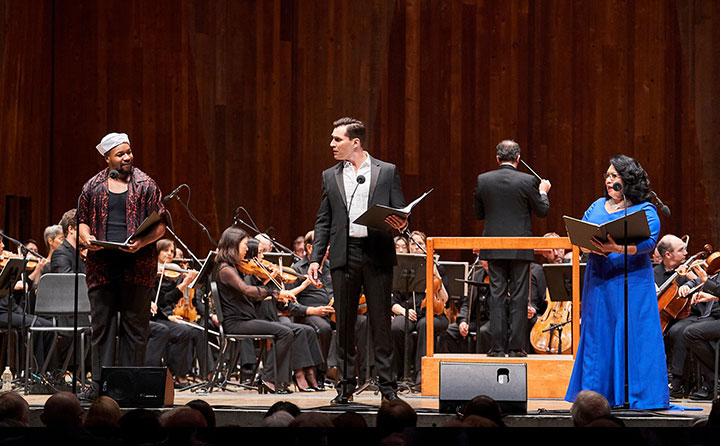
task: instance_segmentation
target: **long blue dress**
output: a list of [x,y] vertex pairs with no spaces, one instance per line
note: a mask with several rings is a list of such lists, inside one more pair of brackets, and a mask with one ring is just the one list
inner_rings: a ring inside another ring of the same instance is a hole
[[[622,254],[611,253],[607,258],[591,253],[587,264],[583,287],[582,314],[579,346],[565,400],[574,401],[580,390],[593,390],[605,396],[611,406],[623,405],[624,398],[624,258]],[[645,210],[651,234],[649,239],[637,244],[637,254],[628,256],[629,376],[629,393],[630,407],[634,409],[657,409],[669,407],[669,397],[666,362],[652,269],[649,253],[655,248],[660,229],[660,224],[656,209],[652,204],[645,202],[628,208],[628,214],[640,210]],[[594,202],[585,213],[583,220],[601,224],[622,217],[625,211],[608,213],[605,208],[605,197]]]

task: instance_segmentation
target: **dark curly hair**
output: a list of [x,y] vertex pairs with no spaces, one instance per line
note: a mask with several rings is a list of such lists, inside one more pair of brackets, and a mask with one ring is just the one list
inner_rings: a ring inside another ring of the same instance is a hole
[[[615,167],[623,182],[625,197],[634,204],[642,203],[650,200],[650,182],[647,174],[638,161],[625,155],[616,155],[610,159],[610,164]],[[610,197],[606,190],[606,198]]]

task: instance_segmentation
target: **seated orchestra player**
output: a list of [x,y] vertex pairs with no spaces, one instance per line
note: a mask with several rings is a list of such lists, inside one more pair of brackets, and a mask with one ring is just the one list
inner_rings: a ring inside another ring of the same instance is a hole
[[[463,296],[460,309],[456,319],[440,337],[446,351],[454,353],[487,352],[490,346],[489,318],[486,299],[489,295],[489,286],[480,286],[470,285],[469,290],[470,296]],[[488,283],[488,264],[486,260],[478,260],[480,267],[474,272],[472,280],[479,283]],[[479,337],[479,347],[467,344],[472,341],[466,338],[470,332],[476,332]]]
[[[187,385],[189,372],[195,357],[201,358],[204,350],[205,332],[198,323],[205,307],[197,296],[189,296],[189,286],[197,276],[197,271],[179,272],[179,268],[172,263],[175,253],[174,241],[167,239],[161,239],[156,242],[158,253],[158,275],[156,284],[153,290],[151,305],[152,321],[167,328],[165,350],[159,345],[161,352],[155,352],[155,346],[148,348],[148,360],[157,364],[158,358],[149,356],[160,353],[175,377],[177,387],[181,388]],[[208,353],[207,368],[204,361],[199,361],[201,376],[206,377],[214,367],[212,356]],[[152,334],[150,342],[154,344]],[[196,324],[191,326],[185,322]]]
[[[315,368],[322,365],[324,361],[314,329],[308,325],[291,322],[288,303],[271,299],[261,302],[258,311],[258,317],[271,322],[278,322],[292,330],[293,340],[291,351],[291,368],[294,372],[293,379],[297,390],[301,392],[309,392],[323,390],[318,386]],[[273,265],[267,267],[269,273],[266,277],[251,275],[246,277],[246,282],[252,285],[273,286],[280,289],[284,287],[283,278],[277,267]],[[263,250],[260,250],[261,245],[257,239],[249,238],[247,244],[246,259],[263,261]],[[295,296],[301,291],[306,289],[310,283],[309,279],[306,279],[293,289]],[[293,280],[297,277],[292,275],[287,280]],[[268,249],[270,244],[265,244],[264,249]]]
[[[421,383],[421,360],[426,352],[426,311],[433,311],[433,302],[428,302],[426,307],[422,307],[426,292],[415,292],[407,293],[392,291],[392,305],[391,310],[394,315],[392,320],[391,329],[394,347],[394,365],[397,376],[403,376],[405,367],[404,366],[406,325],[408,332],[417,331],[417,336],[413,362],[415,366],[415,383]],[[413,231],[409,243],[409,249],[411,254],[424,254],[426,239],[425,233]],[[434,273],[438,286],[435,299],[441,301],[443,310],[449,299],[441,272],[435,266]],[[434,324],[434,333],[439,336],[448,328],[449,322],[444,312],[433,316]],[[405,315],[407,310],[407,322]]]
[[[263,371],[263,379],[260,383],[260,391],[286,394],[291,392],[287,387],[290,380],[290,374],[294,337],[292,329],[281,323],[264,320],[258,317],[258,305],[267,298],[285,301],[295,300],[295,295],[292,291],[248,284],[244,278],[253,271],[245,260],[249,237],[245,231],[236,227],[229,227],[223,233],[218,244],[217,263],[217,283],[220,303],[222,307],[224,329],[229,333],[242,334],[271,334],[276,337],[272,347],[276,350],[277,364],[274,363],[272,351],[267,356]],[[237,268],[244,268],[244,272],[240,272]],[[275,377],[279,387],[275,388]]]
[[[330,316],[334,314],[333,301],[333,291],[329,263],[325,260],[322,266],[318,277],[322,285],[320,288],[309,286],[298,293],[296,302],[289,302],[289,310],[295,322],[313,327],[317,337],[324,362],[318,369],[317,384],[319,388],[324,388],[324,379],[333,336],[333,323]],[[309,267],[309,258],[312,251],[312,245],[314,237],[314,231],[308,231],[303,240],[304,245],[303,250],[306,254],[297,262],[292,265],[293,270],[302,276],[306,275]],[[294,285],[299,286],[302,282],[303,278],[298,278]]]

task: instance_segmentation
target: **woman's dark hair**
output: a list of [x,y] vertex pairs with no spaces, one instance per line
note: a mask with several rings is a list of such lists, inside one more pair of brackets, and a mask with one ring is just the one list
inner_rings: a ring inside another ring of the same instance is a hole
[[484,395],[478,395],[466,403],[463,409],[462,416],[463,414],[463,419],[473,415],[480,416],[489,419],[500,427],[504,427],[505,425],[502,419],[502,413],[499,404],[491,397]]
[[234,266],[240,260],[239,257],[238,246],[241,241],[249,235],[242,229],[235,227],[228,227],[223,233],[218,244],[218,251],[216,259],[217,264],[218,263],[224,262]]
[[[634,159],[625,155],[616,155],[610,159],[610,163],[614,166],[623,181],[625,197],[634,204],[640,204],[650,199],[650,182],[647,174],[640,164]],[[606,197],[609,198],[609,195],[606,190]]]
[[247,243],[247,250],[245,258],[247,259],[251,259],[258,256],[259,250],[259,242],[256,238],[252,237],[249,237]]

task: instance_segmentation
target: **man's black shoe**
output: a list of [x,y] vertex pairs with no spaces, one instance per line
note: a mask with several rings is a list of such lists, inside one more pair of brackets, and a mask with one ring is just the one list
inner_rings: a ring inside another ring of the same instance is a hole
[[510,351],[508,356],[511,357],[527,357],[527,353],[523,350],[512,350],[514,351]]
[[381,400],[381,403],[384,403],[395,400],[399,400],[400,399],[396,392],[392,392],[384,395],[383,396]]
[[672,398],[676,399],[680,399],[684,398],[685,394],[685,390],[683,386],[681,385],[676,387],[671,384],[669,386],[669,396]]
[[697,391],[689,395],[689,399],[694,400],[710,400],[712,395],[710,389],[704,386],[700,386]]
[[504,351],[491,351],[487,353],[488,358],[489,357],[505,357],[506,355]]
[[336,397],[331,400],[330,404],[333,405],[346,405],[353,401],[354,399],[353,395],[351,393],[349,396],[341,394],[338,394]]

